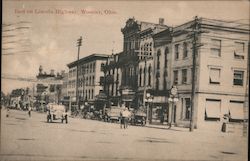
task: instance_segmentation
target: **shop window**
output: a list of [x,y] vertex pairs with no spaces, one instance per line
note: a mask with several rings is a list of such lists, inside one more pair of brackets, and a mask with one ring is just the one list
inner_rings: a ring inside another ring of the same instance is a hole
[[189,120],[191,115],[191,102],[190,98],[185,98],[185,119]]
[[205,112],[205,120],[210,121],[218,121],[220,120],[221,110],[221,100],[211,99],[206,99]]
[[229,121],[232,122],[240,122],[244,120],[244,102],[242,101],[238,101],[230,100],[229,111],[230,118]]

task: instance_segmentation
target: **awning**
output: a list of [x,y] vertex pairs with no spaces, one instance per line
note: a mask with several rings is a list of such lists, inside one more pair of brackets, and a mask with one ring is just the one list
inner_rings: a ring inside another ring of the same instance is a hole
[[234,119],[238,119],[243,120],[244,118],[244,110],[243,112],[244,108],[243,103],[233,103],[231,102],[229,107],[230,113],[231,118]]
[[220,118],[220,113],[221,115],[220,108],[220,101],[206,101],[206,113],[208,118]]

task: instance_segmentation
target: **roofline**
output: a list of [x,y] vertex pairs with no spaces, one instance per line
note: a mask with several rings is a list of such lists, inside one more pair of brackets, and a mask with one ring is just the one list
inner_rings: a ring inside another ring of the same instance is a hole
[[[97,58],[94,60],[101,60],[106,59],[110,56],[106,54],[100,54],[94,53],[96,54],[92,54],[88,56],[84,57],[80,59],[79,58],[79,63],[83,62],[87,62],[92,58]],[[68,64],[67,63],[68,68],[76,66],[76,65],[78,61],[74,61],[72,62]]]

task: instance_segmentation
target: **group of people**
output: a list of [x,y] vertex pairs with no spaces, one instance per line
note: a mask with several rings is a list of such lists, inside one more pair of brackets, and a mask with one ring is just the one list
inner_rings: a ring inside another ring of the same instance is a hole
[[129,127],[128,126],[129,119],[131,115],[131,114],[127,107],[123,108],[123,109],[120,113],[120,127],[125,129]]

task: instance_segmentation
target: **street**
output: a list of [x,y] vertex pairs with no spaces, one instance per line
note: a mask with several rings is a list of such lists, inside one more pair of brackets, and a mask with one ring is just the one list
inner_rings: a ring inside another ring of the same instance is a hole
[[91,160],[224,160],[242,161],[247,160],[247,138],[226,133],[210,132],[210,133],[197,130],[193,132],[189,132],[188,128],[180,128],[174,127],[171,129],[165,129],[134,126],[129,126],[128,129],[120,129],[119,124],[111,123],[107,123],[99,121],[74,118],[69,117],[69,123],[65,124],[60,121],[53,123],[46,123],[46,113],[32,112],[31,117],[28,117],[28,112],[24,111],[10,110],[10,116],[6,117],[6,110],[2,109],[1,114],[1,160]]

